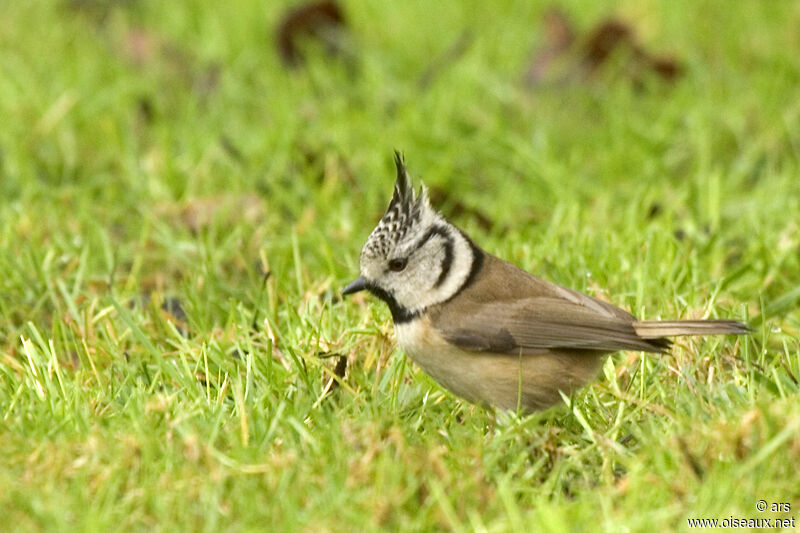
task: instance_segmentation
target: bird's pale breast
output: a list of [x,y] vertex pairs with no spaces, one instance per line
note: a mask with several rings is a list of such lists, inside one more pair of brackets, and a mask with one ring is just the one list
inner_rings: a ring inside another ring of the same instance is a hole
[[423,316],[411,322],[395,325],[398,342],[411,359],[440,384],[470,402],[510,409],[539,410],[562,401],[560,391],[568,395],[594,377],[602,361],[602,354],[573,351],[557,351],[523,356],[466,351],[446,342],[436,331],[427,317]]

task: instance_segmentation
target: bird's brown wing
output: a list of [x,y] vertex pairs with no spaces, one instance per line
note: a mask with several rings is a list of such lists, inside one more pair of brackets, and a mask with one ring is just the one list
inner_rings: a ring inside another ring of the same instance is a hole
[[507,301],[464,304],[457,309],[452,307],[432,315],[434,326],[445,339],[465,350],[497,353],[522,354],[533,354],[555,349],[606,351],[628,350],[663,351],[668,343],[659,339],[643,339],[636,333],[632,322],[598,313],[591,309],[566,300],[544,297]]
[[602,351],[635,350],[658,352],[665,350],[669,343],[663,339],[642,339],[634,328],[635,317],[615,306],[580,293],[545,281],[486,253],[481,271],[472,284],[447,303],[430,310],[430,316],[436,329],[450,342],[466,350],[499,353],[530,354],[555,349],[568,349]]

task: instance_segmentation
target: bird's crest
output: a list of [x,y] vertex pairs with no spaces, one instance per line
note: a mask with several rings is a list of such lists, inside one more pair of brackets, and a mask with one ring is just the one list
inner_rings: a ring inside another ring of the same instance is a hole
[[419,229],[424,216],[430,210],[426,188],[423,185],[417,195],[414,190],[401,153],[395,150],[395,163],[397,175],[392,198],[386,212],[370,235],[364,248],[363,254],[385,257],[395,245],[411,233]]

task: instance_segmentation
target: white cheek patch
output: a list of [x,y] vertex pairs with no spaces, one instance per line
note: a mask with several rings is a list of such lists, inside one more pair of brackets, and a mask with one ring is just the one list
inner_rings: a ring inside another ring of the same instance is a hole
[[456,230],[449,226],[442,226],[444,235],[436,235],[413,255],[417,256],[412,258],[412,267],[405,275],[398,278],[394,287],[394,294],[399,304],[411,311],[420,311],[430,306],[444,301],[455,295],[464,283],[469,275],[472,267],[473,255],[469,242]]

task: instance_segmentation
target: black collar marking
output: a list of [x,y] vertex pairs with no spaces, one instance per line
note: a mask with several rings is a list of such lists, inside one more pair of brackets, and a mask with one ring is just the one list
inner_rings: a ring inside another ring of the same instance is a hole
[[449,298],[448,301],[456,296],[471,285],[476,279],[478,274],[482,268],[485,254],[472,240],[472,239],[461,230],[456,228],[459,232],[468,242],[472,251],[473,259],[469,274],[463,284],[459,288],[454,295]]
[[368,282],[366,287],[368,291],[386,303],[390,310],[394,323],[399,324],[410,322],[419,316],[421,312],[413,312],[401,306],[392,295],[383,289],[373,284]]

